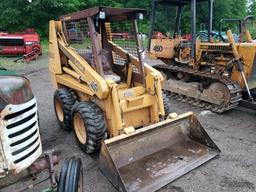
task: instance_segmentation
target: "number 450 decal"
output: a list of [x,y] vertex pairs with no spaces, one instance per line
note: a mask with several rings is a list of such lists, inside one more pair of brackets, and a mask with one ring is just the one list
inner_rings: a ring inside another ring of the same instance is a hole
[[163,51],[163,47],[158,45],[154,46],[153,50],[157,52],[162,52]]

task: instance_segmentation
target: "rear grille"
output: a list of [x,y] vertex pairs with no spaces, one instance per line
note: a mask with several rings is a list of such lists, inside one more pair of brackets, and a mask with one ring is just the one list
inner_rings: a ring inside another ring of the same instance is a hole
[[24,104],[20,105],[9,105],[2,111],[1,116],[2,121],[4,126],[1,140],[3,141],[3,149],[7,162],[7,169],[15,172],[19,172],[27,167],[41,155],[42,151],[38,123],[37,106],[35,98],[30,101]]

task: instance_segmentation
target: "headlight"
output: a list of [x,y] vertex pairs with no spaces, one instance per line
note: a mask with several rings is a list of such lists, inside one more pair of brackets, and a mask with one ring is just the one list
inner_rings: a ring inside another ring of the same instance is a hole
[[25,45],[32,45],[34,43],[32,42],[25,42]]

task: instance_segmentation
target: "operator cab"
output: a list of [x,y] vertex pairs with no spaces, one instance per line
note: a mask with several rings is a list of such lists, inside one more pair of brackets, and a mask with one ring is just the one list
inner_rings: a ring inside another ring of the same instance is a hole
[[[153,0],[151,10],[152,10],[149,37],[148,49],[150,57],[154,58],[167,59],[175,58],[175,60],[181,63],[188,63],[192,59],[196,59],[196,45],[200,42],[197,42],[196,37],[196,7],[197,3],[208,2],[209,13],[208,20],[208,28],[207,39],[210,39],[212,28],[212,13],[213,1],[211,0]],[[181,26],[181,18],[183,9],[188,6],[191,8],[191,16],[192,20],[191,25],[191,33],[186,34],[184,30],[182,35]],[[161,25],[162,21],[167,18],[169,18],[165,25]],[[158,11],[163,13],[165,11],[164,16],[158,13]],[[170,20],[175,17],[175,22]]]
[[[61,17],[61,19],[64,24],[64,32],[69,45],[74,48],[75,48],[82,58],[86,60],[104,79],[109,79],[118,83],[120,82],[127,81],[129,71],[128,69],[131,65],[131,57],[139,58],[140,50],[140,46],[138,34],[137,21],[136,19],[140,18],[142,14],[146,13],[146,11],[142,9],[98,7],[96,7],[79,12],[79,15],[66,15]],[[141,73],[142,67],[133,65],[132,79],[135,81],[143,82],[143,74]],[[126,53],[125,60],[120,53],[123,49]],[[95,55],[99,55],[101,57],[96,57]]]

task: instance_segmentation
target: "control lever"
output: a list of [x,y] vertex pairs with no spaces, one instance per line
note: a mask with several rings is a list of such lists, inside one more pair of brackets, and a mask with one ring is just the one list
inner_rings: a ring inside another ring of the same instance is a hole
[[250,100],[253,100],[253,98],[250,91],[246,78],[244,72],[244,68],[242,62],[240,60],[236,60],[237,67],[242,76],[243,79],[245,84],[248,95]]

